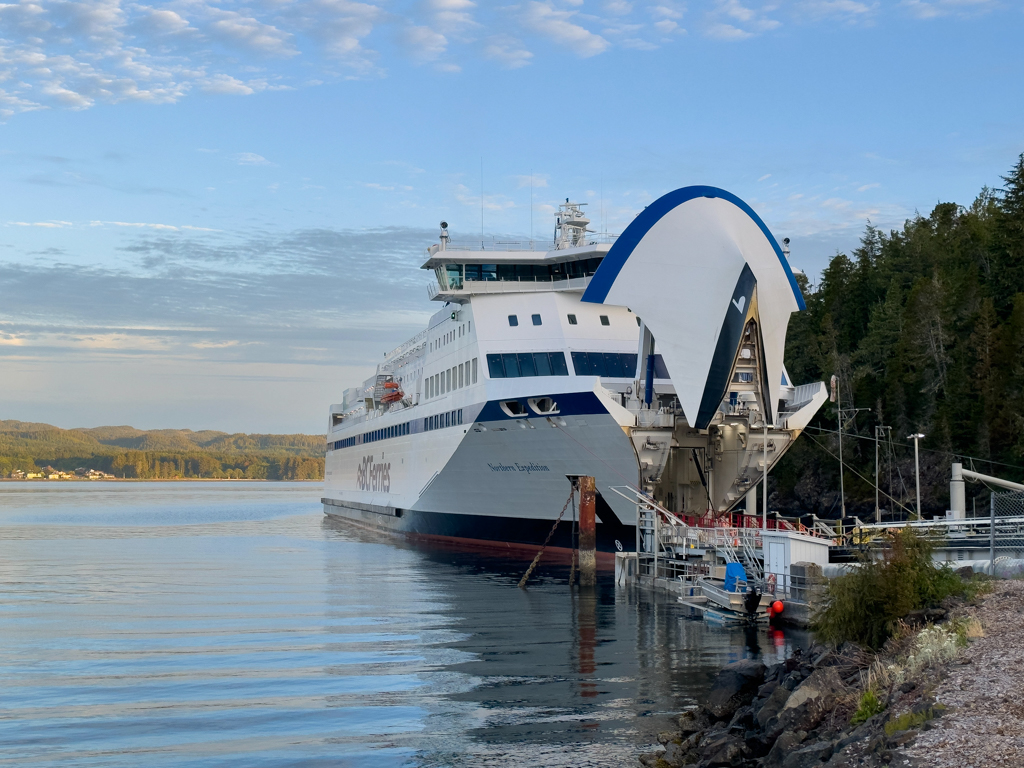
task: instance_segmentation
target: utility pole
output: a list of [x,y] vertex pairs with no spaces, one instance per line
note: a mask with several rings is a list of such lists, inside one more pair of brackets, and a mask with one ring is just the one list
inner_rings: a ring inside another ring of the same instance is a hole
[[840,530],[844,525],[846,516],[845,501],[844,478],[843,447],[843,413],[841,403],[841,395],[838,376],[834,374],[831,378],[831,401],[837,403],[838,419],[839,449],[840,477],[841,503],[841,517]]
[[763,498],[762,503],[763,517],[762,526],[763,530],[767,530],[768,496],[768,425],[767,418],[764,418],[764,461],[763,484]]
[[921,433],[916,433],[908,436],[914,440],[915,458],[916,499],[917,519],[921,520],[921,499],[920,482],[919,459],[919,452],[918,445],[919,439],[923,439],[925,435]]
[[874,430],[875,434],[875,523],[881,523],[881,513],[879,503],[879,435],[880,427],[876,425]]

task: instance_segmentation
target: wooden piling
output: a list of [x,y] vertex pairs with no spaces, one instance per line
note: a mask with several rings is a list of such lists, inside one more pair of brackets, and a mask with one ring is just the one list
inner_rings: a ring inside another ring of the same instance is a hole
[[580,476],[578,480],[580,493],[579,520],[579,570],[581,587],[594,586],[596,582],[596,503],[595,478],[590,476]]

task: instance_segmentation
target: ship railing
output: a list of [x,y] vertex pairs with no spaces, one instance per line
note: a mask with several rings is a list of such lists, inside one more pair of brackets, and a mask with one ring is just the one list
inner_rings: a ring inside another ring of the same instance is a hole
[[[443,251],[439,250],[431,255],[435,256],[446,251],[522,251],[547,252],[556,250],[556,243],[545,239],[518,239],[484,238],[486,239],[448,241]],[[619,235],[608,233],[589,233],[586,242],[574,247],[582,247],[599,244],[614,243]]]
[[576,277],[559,280],[535,280],[531,278],[517,278],[513,280],[464,281],[446,289],[441,289],[435,281],[427,285],[428,298],[432,300],[442,294],[446,296],[464,294],[489,294],[544,291],[584,290],[588,286],[592,275]]
[[429,329],[425,329],[398,347],[385,354],[383,364],[394,363],[408,352],[415,351],[415,348],[426,339]]

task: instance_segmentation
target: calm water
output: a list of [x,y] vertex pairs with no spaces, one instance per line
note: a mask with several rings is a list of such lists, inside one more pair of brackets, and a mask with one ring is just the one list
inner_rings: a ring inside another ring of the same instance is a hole
[[692,619],[680,605],[616,587],[608,574],[592,595],[571,593],[562,566],[543,567],[528,592],[516,588],[526,562],[378,537],[323,520],[316,483],[23,483],[0,483],[0,764],[27,766],[635,766],[634,755],[650,747],[671,716],[705,690],[711,673],[723,663],[757,653],[781,657],[804,638],[711,627]]

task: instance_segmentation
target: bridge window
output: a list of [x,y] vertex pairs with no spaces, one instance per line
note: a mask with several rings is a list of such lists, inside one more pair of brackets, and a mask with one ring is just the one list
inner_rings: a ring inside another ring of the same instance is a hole
[[573,351],[571,355],[576,375],[591,375],[609,378],[631,378],[635,375],[636,369],[637,355],[632,353],[579,352]]
[[517,353],[487,354],[488,373],[491,378],[511,378],[545,376],[569,376],[564,352],[540,352],[538,353]]

